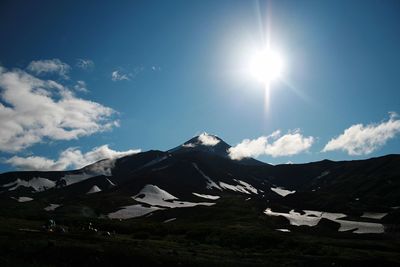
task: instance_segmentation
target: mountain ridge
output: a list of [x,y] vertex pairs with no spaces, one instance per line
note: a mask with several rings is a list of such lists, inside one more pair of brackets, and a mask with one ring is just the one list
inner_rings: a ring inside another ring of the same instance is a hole
[[[357,215],[364,210],[397,213],[392,207],[400,206],[398,196],[400,192],[400,155],[393,154],[364,160],[342,161],[325,160],[301,164],[290,164],[272,165],[265,163],[249,164],[249,161],[232,160],[227,154],[230,146],[221,139],[214,136],[203,142],[198,135],[179,146],[167,151],[151,150],[114,159],[104,159],[77,170],[61,171],[19,171],[0,174],[0,198],[4,203],[0,207],[0,211],[7,213],[7,205],[15,206],[17,209],[32,205],[32,210],[39,210],[42,214],[44,208],[50,205],[58,205],[54,212],[83,216],[75,209],[92,206],[93,211],[91,216],[115,216],[122,213],[125,219],[133,214],[144,214],[159,212],[181,207],[193,208],[206,200],[213,205],[221,205],[227,197],[236,196],[244,200],[251,199],[256,206],[265,208],[274,207],[285,211],[289,207],[300,210],[307,209],[335,212],[344,212]],[[150,186],[156,187],[160,190],[178,198],[174,207],[160,199],[152,200],[159,204],[144,203],[137,197],[139,193]],[[15,205],[21,197],[26,202]],[[125,210],[128,205],[133,205],[131,209]],[[397,216],[391,215],[396,221]]]

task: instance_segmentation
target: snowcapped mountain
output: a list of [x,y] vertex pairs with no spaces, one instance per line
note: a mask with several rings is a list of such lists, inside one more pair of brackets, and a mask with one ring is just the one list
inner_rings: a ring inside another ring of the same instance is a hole
[[192,138],[181,145],[174,148],[167,152],[174,153],[181,153],[198,151],[210,153],[218,155],[224,157],[228,157],[228,150],[231,146],[226,143],[220,138],[214,135],[212,135],[205,133],[203,133],[198,136]]
[[[206,153],[216,155],[222,157],[229,158],[229,150],[231,146],[222,140],[222,139],[215,135],[211,135],[206,133],[203,133],[198,136],[192,138],[181,145],[174,148],[168,151],[168,152],[172,154],[195,153]],[[245,158],[236,162],[247,165],[262,165],[266,163],[256,160],[252,158]]]
[[[360,161],[336,162],[326,160],[307,164],[288,164],[273,166],[253,159],[233,160],[229,158],[228,153],[230,146],[219,137],[203,133],[168,151],[160,151],[152,150],[115,159],[104,159],[78,170],[41,172],[8,172],[0,175],[0,211],[4,213],[10,212],[9,207],[24,209],[29,206],[32,212],[70,214],[77,216],[122,219],[136,218],[159,212],[171,212],[175,210],[209,209],[226,205],[226,200],[235,197],[244,201],[249,201],[266,216],[282,216],[298,225],[298,220],[317,222],[310,217],[323,212],[345,213],[360,217],[363,212],[379,212],[391,220],[397,223],[398,211],[394,207],[400,206],[400,155],[389,155],[384,157]],[[281,209],[309,210],[304,215],[296,212],[284,213],[271,210],[271,207]],[[382,231],[378,226],[374,226],[373,231]],[[330,218],[328,213],[320,218]],[[337,217],[332,217],[332,221],[337,221]]]

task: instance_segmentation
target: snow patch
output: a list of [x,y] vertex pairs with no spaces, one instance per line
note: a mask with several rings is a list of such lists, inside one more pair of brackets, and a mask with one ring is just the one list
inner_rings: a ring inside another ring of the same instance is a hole
[[133,197],[136,201],[147,204],[152,206],[156,206],[168,208],[175,208],[192,207],[200,205],[206,206],[210,206],[216,203],[202,202],[197,203],[181,201],[174,196],[170,194],[166,191],[154,185],[146,185],[138,194]]
[[364,212],[362,216],[361,216],[362,218],[377,219],[379,220],[386,216],[389,213],[380,213],[368,212]]
[[211,195],[201,194],[193,192],[192,194],[198,197],[204,198],[206,199],[215,200],[220,198],[220,196],[215,196]]
[[305,214],[301,214],[292,210],[288,213],[273,212],[270,208],[267,208],[264,213],[268,215],[269,216],[282,216],[288,219],[291,225],[299,226],[304,225],[309,226],[313,226],[317,225],[322,218],[328,219],[334,221],[335,221],[340,218],[346,217],[348,215],[341,213],[333,213],[317,211],[308,210],[304,210]]
[[43,209],[46,211],[53,211],[62,205],[58,204],[51,204]]
[[237,192],[239,192],[247,194],[252,194],[246,190],[243,186],[237,185],[231,185],[223,182],[219,182],[219,184],[221,188]]
[[123,207],[119,210],[108,214],[107,216],[112,219],[128,219],[133,218],[140,217],[155,211],[159,210],[163,210],[163,208],[155,207],[146,207],[141,204],[135,204],[137,205],[132,205]]
[[96,185],[92,186],[91,189],[85,194],[90,194],[97,193],[103,191]]
[[37,177],[38,178],[33,178],[27,181],[26,180],[22,180],[18,178],[16,181],[6,184],[5,184],[1,187],[12,187],[7,190],[11,191],[18,189],[16,188],[23,187],[32,188],[37,192],[45,191],[46,190],[54,187],[56,183],[55,182],[45,178]]
[[27,197],[21,197],[15,198],[11,197],[14,199],[18,201],[19,202],[28,202],[33,200],[33,198]]
[[295,190],[291,191],[292,190],[287,190],[281,187],[271,187],[271,190],[280,195],[281,196],[285,197],[286,196],[290,194],[292,194],[296,192]]
[[362,222],[355,221],[339,220],[334,220],[337,222],[341,224],[341,225],[338,231],[340,232],[354,230],[351,232],[359,234],[368,233],[384,233],[384,227],[383,225],[378,223]]
[[258,190],[248,183],[245,182],[240,180],[235,179],[233,180],[240,184],[238,185],[234,185],[228,184],[224,182],[219,182],[219,184],[221,188],[237,192],[248,194],[258,194]]
[[196,163],[192,163],[192,164],[197,171],[208,181],[207,185],[207,189],[217,188],[218,189],[222,191],[221,187],[219,186],[209,177],[200,169]]
[[194,148],[196,145],[192,143],[186,143],[188,144],[183,144],[182,147],[187,148]]
[[285,232],[292,232],[288,229],[275,229],[276,231]]
[[107,182],[112,186],[116,186],[110,179],[106,178]]
[[81,182],[90,178],[98,176],[97,174],[90,174],[86,173],[82,172],[84,173],[72,174],[65,175],[64,177],[60,178],[65,181],[67,186],[80,182]]
[[291,225],[299,226],[304,225],[309,226],[313,226],[317,225],[321,218],[312,216],[302,215],[299,213],[292,210],[288,213],[273,212],[270,208],[267,208],[264,213],[269,216],[282,216],[288,219]]
[[361,234],[364,233],[384,233],[384,227],[382,224],[376,223],[353,221],[345,220],[341,219],[348,215],[341,213],[333,213],[317,211],[308,210],[304,210],[305,214],[301,214],[292,210],[288,213],[274,212],[269,208],[267,208],[264,213],[269,216],[282,216],[288,219],[291,225],[298,226],[304,225],[309,226],[316,226],[322,218],[324,218],[340,224],[339,232],[353,230],[353,233]]
[[242,185],[246,190],[247,191],[248,191],[254,194],[258,194],[258,190],[254,187],[248,183],[245,182],[241,180],[235,179],[234,180]]

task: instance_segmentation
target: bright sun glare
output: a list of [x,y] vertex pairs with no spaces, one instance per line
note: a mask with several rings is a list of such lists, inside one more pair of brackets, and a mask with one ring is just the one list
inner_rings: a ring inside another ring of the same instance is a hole
[[270,49],[264,49],[266,50],[256,52],[251,59],[249,69],[251,75],[258,81],[268,86],[272,82],[280,78],[282,74],[284,66],[282,57],[279,53]]

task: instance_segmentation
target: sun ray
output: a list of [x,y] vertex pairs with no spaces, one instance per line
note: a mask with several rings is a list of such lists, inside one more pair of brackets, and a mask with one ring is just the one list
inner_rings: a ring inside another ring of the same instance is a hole
[[262,18],[262,6],[258,0],[256,4],[258,23],[259,21],[259,28],[261,35],[262,45],[258,52],[257,50],[251,59],[249,69],[250,73],[253,77],[256,80],[263,85],[264,91],[264,110],[267,115],[270,105],[270,94],[272,82],[277,79],[280,78],[283,70],[283,61],[281,55],[272,49],[271,44],[271,34],[272,36],[271,27],[271,2],[267,1],[265,8],[266,8],[266,16],[264,21]]
[[270,83],[268,82],[265,83],[264,92],[264,110],[266,114],[268,114],[270,103]]

